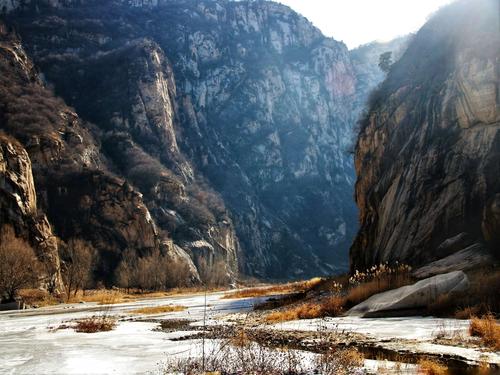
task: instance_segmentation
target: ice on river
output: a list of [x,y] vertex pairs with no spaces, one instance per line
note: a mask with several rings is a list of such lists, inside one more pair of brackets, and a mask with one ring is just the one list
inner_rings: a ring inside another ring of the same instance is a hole
[[[152,316],[131,316],[130,311],[138,308],[170,304],[186,306],[187,310],[159,315],[154,315],[154,319],[188,319],[199,326],[203,320],[205,301],[204,295],[169,296],[161,299],[145,300],[103,307],[92,303],[66,305],[14,312],[0,312],[0,374],[116,374],[157,373],[165,358],[197,356],[200,350],[200,340],[171,341],[177,338],[194,332],[173,332],[169,333],[156,331],[159,323],[150,321]],[[417,350],[439,350],[444,353],[448,350],[475,360],[481,354],[478,350],[439,346],[429,342],[440,329],[454,330],[466,334],[468,322],[448,319],[418,318],[363,319],[352,317],[295,321],[273,325],[273,329],[300,330],[313,330],[322,329],[353,331],[386,341],[395,338],[416,340],[415,346]],[[221,299],[222,293],[211,293],[206,296],[208,315],[207,324],[229,323],[220,319],[228,314],[241,313],[252,310],[255,303],[261,302],[265,297],[233,300]],[[50,330],[66,322],[91,316],[98,314],[107,314],[120,318],[118,325],[113,331],[90,334],[76,332],[72,329]],[[498,354],[490,353],[491,361],[497,361]],[[131,321],[132,317],[145,319],[142,321]],[[377,362],[368,361],[367,365],[372,366]],[[213,345],[212,341],[206,340],[206,345]]]

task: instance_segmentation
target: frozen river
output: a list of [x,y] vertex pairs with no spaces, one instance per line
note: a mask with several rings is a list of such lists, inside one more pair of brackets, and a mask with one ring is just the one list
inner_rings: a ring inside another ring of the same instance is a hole
[[[159,373],[163,360],[174,357],[187,357],[200,354],[200,340],[171,341],[177,338],[194,332],[166,332],[155,330],[159,327],[158,319],[187,319],[198,325],[203,322],[205,299],[204,295],[186,295],[132,302],[103,307],[92,303],[67,305],[14,312],[0,312],[0,374],[116,374]],[[460,355],[477,361],[481,355],[487,355],[490,362],[500,362],[500,355],[496,353],[483,353],[477,349],[468,349],[434,344],[430,342],[437,332],[443,328],[461,335],[467,335],[468,322],[448,319],[418,318],[365,319],[347,317],[296,321],[273,325],[269,328],[280,330],[316,330],[320,327],[333,331],[354,331],[382,341],[390,347],[392,339],[405,339],[415,347],[411,349]],[[221,298],[224,293],[212,293],[207,295],[207,324],[221,323],[221,318],[230,314],[251,311],[254,304],[260,302],[263,298],[231,300]],[[98,314],[106,314],[120,318],[116,330],[89,334],[76,332],[72,329],[52,329],[68,322]],[[131,315],[131,310],[169,304],[187,306],[185,311],[149,316]],[[377,366],[373,361],[367,361],[369,367]]]

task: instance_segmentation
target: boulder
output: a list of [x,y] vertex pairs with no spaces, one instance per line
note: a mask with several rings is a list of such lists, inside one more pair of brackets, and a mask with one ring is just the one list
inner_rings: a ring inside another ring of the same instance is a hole
[[348,311],[347,315],[351,316],[370,317],[397,316],[408,315],[409,312],[413,312],[423,308],[436,301],[438,297],[445,294],[457,292],[465,290],[469,287],[469,279],[463,271],[455,271],[431,277],[417,282],[417,283],[374,295],[363,302],[357,305]]
[[482,244],[476,243],[446,257],[430,263],[414,271],[413,276],[420,279],[427,278],[436,275],[459,270],[464,271],[483,266],[493,265],[496,262],[491,254]]

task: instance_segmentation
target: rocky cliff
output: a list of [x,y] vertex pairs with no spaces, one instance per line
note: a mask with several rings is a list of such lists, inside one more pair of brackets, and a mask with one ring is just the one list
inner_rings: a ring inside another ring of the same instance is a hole
[[[29,240],[41,258],[50,265],[50,275],[54,285],[59,283],[59,261],[56,236],[66,241],[73,238],[81,238],[91,243],[98,251],[96,277],[109,282],[113,282],[113,271],[120,260],[121,252],[131,247],[138,257],[160,251],[168,253],[174,258],[179,258],[178,251],[168,242],[169,238],[161,233],[151,216],[141,194],[112,171],[114,167],[102,152],[98,129],[82,120],[76,113],[46,87],[16,36],[1,24],[0,31],[0,128],[4,133],[1,140],[2,156],[1,224],[9,223],[13,225],[17,233]],[[186,273],[186,279],[197,280],[198,274],[192,266],[191,273]]]
[[355,167],[358,177],[356,185],[356,200],[360,210],[361,228],[351,249],[352,269],[362,269],[377,263],[397,260],[418,265],[438,259],[460,251],[475,243],[482,247],[487,247],[498,256],[499,246],[498,207],[500,188],[500,88],[499,69],[500,47],[499,4],[497,0],[461,0],[439,11],[417,34],[400,60],[392,68],[387,78],[371,99],[369,112],[363,122],[356,147]]
[[[198,262],[211,254],[212,264],[222,261],[235,273],[236,262],[245,273],[274,278],[297,277],[333,272],[347,267],[347,251],[356,230],[356,209],[351,199],[354,171],[348,152],[351,128],[358,112],[355,72],[345,45],[325,37],[305,19],[287,7],[272,2],[192,1],[44,1],[4,2],[7,22],[16,28],[44,78],[83,120],[96,125],[92,134],[109,169],[142,193],[142,199],[157,227]],[[100,201],[101,192],[84,193],[92,206]],[[89,186],[94,173],[83,176],[79,186]],[[78,214],[71,228],[77,227]]]

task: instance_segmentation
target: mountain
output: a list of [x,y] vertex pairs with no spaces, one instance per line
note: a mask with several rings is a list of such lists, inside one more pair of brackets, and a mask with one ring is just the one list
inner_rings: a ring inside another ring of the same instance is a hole
[[377,42],[377,41],[362,45],[350,51],[350,55],[353,65],[356,77],[356,92],[357,102],[356,107],[362,110],[365,109],[369,96],[378,85],[383,82],[386,77],[386,72],[379,68],[380,54],[391,52],[391,62],[394,63],[399,60],[405,51],[414,35],[410,34],[409,35],[401,36],[387,42]]
[[393,65],[386,79],[371,97],[368,113],[362,122],[355,153],[355,163],[357,175],[356,199],[360,212],[361,227],[351,249],[351,270],[364,269],[380,262],[402,262],[419,265],[460,253],[464,250],[485,251],[498,255],[499,244],[500,170],[500,93],[499,67],[500,49],[499,0],[461,0],[442,9],[430,19],[411,41],[401,59]]
[[[228,282],[240,272],[265,278],[298,278],[348,269],[348,250],[357,229],[357,210],[351,198],[355,175],[349,148],[352,128],[361,109],[355,66],[345,45],[325,36],[308,21],[282,4],[264,1],[194,1],[190,0],[148,1],[45,0],[21,1],[1,0],[0,5],[7,31],[20,39],[7,48],[25,49],[34,76],[20,86],[35,85],[49,103],[24,107],[16,109],[46,120],[26,119],[25,124],[40,124],[29,132],[19,124],[3,118],[0,128],[20,143],[31,159],[38,209],[45,214],[56,236],[66,242],[79,237],[97,249],[100,257],[98,275],[111,283],[116,268],[130,249],[136,258],[168,255],[189,270],[185,278],[193,281],[215,272]],[[19,63],[14,55],[5,70]],[[32,145],[31,134],[37,139],[40,151]],[[1,98],[6,108],[11,104],[7,95]]]

